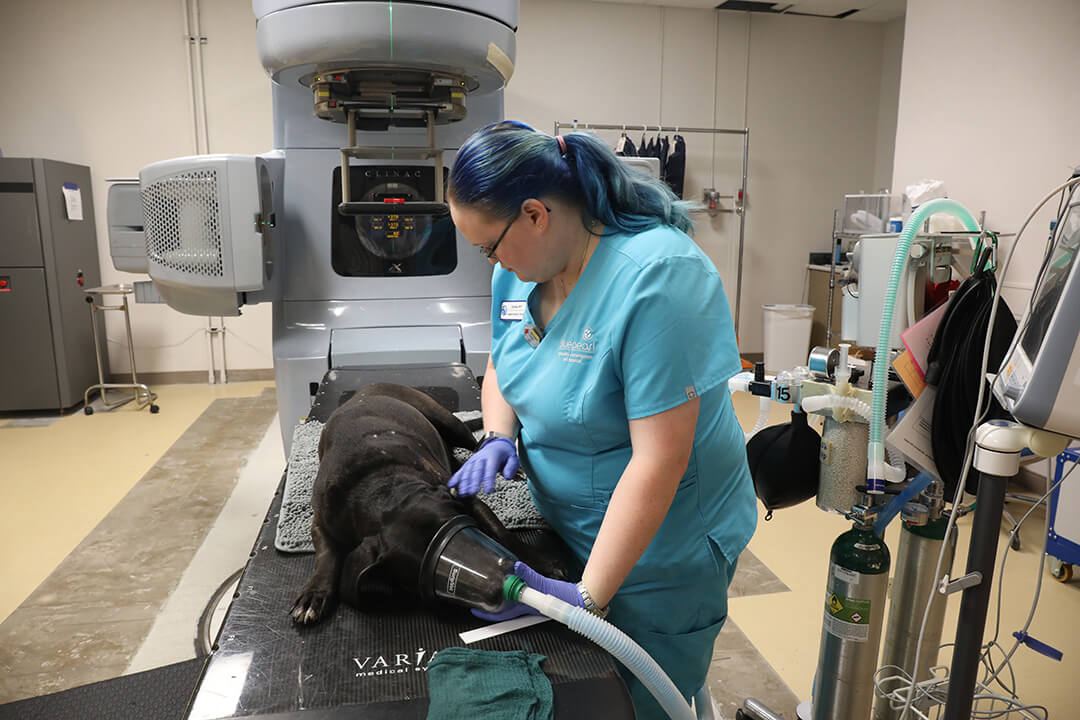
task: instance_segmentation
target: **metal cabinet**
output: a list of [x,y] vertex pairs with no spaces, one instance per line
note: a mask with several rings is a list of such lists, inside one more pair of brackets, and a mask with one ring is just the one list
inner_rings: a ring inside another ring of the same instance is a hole
[[[38,158],[0,158],[0,411],[12,411],[69,408],[82,400],[84,390],[97,381],[90,311],[87,307],[82,287],[101,286],[90,172],[88,167]],[[64,190],[77,195],[81,206],[81,218],[67,206]]]

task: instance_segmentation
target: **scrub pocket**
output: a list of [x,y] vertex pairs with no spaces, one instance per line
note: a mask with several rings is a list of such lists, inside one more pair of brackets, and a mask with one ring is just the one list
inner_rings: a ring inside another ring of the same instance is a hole
[[727,585],[725,588],[725,593],[733,578],[737,568],[738,557],[731,561],[727,559],[717,540],[710,535],[705,535],[713,558],[714,564],[718,572],[725,576],[727,580]]
[[[611,621],[630,636],[657,662],[687,700],[704,685],[712,658],[715,641],[727,617],[727,591],[734,568],[717,550],[718,573],[696,583],[620,593],[612,602]],[[620,665],[619,671],[630,692],[639,720],[661,720],[667,717],[650,693],[630,672]]]
[[[686,701],[704,685],[713,655],[715,641],[726,619],[726,615],[718,620],[699,629],[686,633],[670,634],[658,631],[638,630],[627,633],[664,669]],[[663,720],[668,717],[645,686],[625,667],[619,663],[618,670],[630,693],[638,720]]]

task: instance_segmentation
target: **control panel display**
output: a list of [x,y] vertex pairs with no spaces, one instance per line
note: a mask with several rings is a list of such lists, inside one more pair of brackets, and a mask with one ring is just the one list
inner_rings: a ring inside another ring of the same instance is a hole
[[352,199],[382,205],[386,211],[372,211],[351,215],[342,214],[337,209],[341,198],[340,167],[334,170],[332,194],[332,261],[334,272],[348,277],[425,276],[450,274],[457,266],[456,230],[447,211],[418,213],[410,211],[409,203],[434,202],[434,168],[427,166],[352,166],[350,170],[350,195]]

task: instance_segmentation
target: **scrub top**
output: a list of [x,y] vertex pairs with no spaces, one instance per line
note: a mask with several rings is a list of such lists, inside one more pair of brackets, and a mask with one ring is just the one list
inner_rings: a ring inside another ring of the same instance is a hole
[[729,306],[715,266],[685,233],[666,225],[635,234],[603,234],[576,285],[546,328],[536,327],[537,287],[497,265],[492,279],[492,355],[501,393],[521,421],[520,454],[538,510],[585,564],[612,494],[631,457],[629,419],[651,416],[698,397],[700,408],[692,453],[668,513],[656,535],[622,586],[623,590],[687,583],[695,572],[714,574],[724,559],[733,566],[756,528],[756,498],[747,464],[744,437],[731,403],[726,381],[741,369]]

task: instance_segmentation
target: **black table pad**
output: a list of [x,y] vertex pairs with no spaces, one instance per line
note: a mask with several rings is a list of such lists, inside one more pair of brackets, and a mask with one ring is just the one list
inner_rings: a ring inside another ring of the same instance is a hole
[[195,658],[182,662],[72,688],[64,691],[0,705],[0,720],[181,720],[207,658]]
[[[454,607],[443,612],[417,611],[383,615],[361,613],[340,604],[329,617],[311,627],[296,627],[288,614],[294,599],[314,569],[314,554],[282,554],[273,547],[284,482],[284,475],[261,529],[190,708],[189,718],[373,718],[425,718],[428,705],[427,663],[441,648],[464,645],[458,634],[487,624]],[[632,704],[611,658],[605,651],[555,622],[551,621],[475,643],[471,647],[490,650],[520,650],[545,655],[544,671],[553,684],[556,718],[594,717],[633,718]],[[345,369],[328,371],[317,392],[309,417],[325,422],[331,412],[361,386],[370,382],[395,382],[425,390],[453,412],[480,409],[479,387],[466,365]]]

